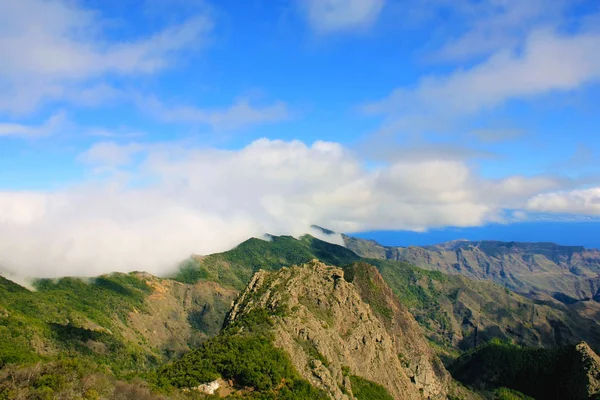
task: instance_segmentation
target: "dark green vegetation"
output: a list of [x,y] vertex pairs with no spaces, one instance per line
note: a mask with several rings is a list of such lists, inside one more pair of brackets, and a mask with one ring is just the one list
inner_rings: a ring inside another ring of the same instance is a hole
[[230,251],[215,254],[204,257],[193,257],[185,262],[174,279],[186,283],[194,283],[200,280],[207,280],[217,282],[222,285],[242,290],[249,281],[254,273],[260,269],[271,271],[277,270],[284,266],[297,265],[309,262],[313,259],[317,259],[331,265],[339,266],[347,264],[360,259],[355,253],[343,247],[319,240],[309,235],[305,235],[298,240],[290,236],[272,236],[270,241],[253,238],[249,239]]
[[272,325],[269,314],[266,310],[261,309],[243,316],[227,327],[216,337],[206,342],[199,348],[186,355],[181,359],[165,366],[150,376],[150,381],[161,390],[169,392],[174,388],[189,388],[220,378],[233,380],[239,388],[254,388],[239,395],[245,398],[270,399],[328,399],[327,395],[309,384],[306,380],[302,379],[291,363],[286,353],[274,347],[273,343],[274,337],[270,329]]
[[354,375],[350,375],[350,379],[353,393],[355,397],[359,400],[393,400],[393,398],[385,388],[375,383]]
[[424,270],[403,262],[370,259],[365,261],[377,267],[386,282],[394,291],[401,302],[413,312],[417,321],[430,330],[440,332],[442,337],[447,335],[450,328],[450,317],[446,311],[442,309],[440,299],[443,287],[448,281],[448,277],[440,272]]
[[548,349],[522,347],[495,339],[472,350],[461,356],[451,368],[453,375],[462,382],[480,389],[498,389],[499,395],[507,398],[518,395],[505,388],[518,391],[538,399],[591,399],[598,391],[597,381],[599,372],[597,356],[589,351],[586,345],[556,347]]
[[389,306],[389,302],[385,295],[381,284],[374,279],[369,268],[369,264],[363,263],[354,263],[344,268],[344,278],[349,282],[353,283],[358,286],[362,297],[365,302],[369,304],[373,311],[384,318],[384,320],[389,320],[393,318],[393,311]]

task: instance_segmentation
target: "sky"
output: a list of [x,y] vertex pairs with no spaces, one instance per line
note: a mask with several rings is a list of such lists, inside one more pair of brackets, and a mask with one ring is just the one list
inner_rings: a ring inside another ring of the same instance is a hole
[[0,0],[0,269],[28,276],[92,275],[112,271],[144,270],[160,274],[188,255],[225,251],[249,237],[266,233],[301,235],[314,223],[341,232],[405,232],[393,244],[416,244],[437,239],[436,232],[498,236],[493,229],[504,227],[506,240],[544,240],[550,230],[574,233],[549,238],[595,245],[589,238],[600,229],[600,2],[594,0],[223,0]]

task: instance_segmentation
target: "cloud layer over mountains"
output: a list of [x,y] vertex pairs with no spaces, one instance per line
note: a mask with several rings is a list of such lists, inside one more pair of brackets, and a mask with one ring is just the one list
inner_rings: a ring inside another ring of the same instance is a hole
[[[340,144],[318,141],[309,146],[299,141],[284,141],[260,139],[240,150],[220,150],[212,148],[187,148],[178,144],[141,144],[118,145],[108,142],[95,145],[78,158],[93,172],[94,180],[56,192],[0,192],[0,266],[17,274],[30,276],[95,275],[111,271],[146,270],[153,273],[164,273],[178,261],[193,253],[204,254],[226,250],[251,236],[261,237],[264,233],[299,235],[309,231],[311,224],[317,224],[342,232],[376,229],[402,229],[419,230],[443,226],[474,226],[513,218],[524,210],[599,213],[597,206],[598,192],[553,192],[569,189],[571,182],[545,176],[532,177],[514,176],[497,180],[483,179],[465,163],[459,161],[419,160],[400,161],[381,167],[368,167]],[[596,196],[591,208],[579,206],[584,196]],[[575,208],[564,206],[572,197],[578,202]]]

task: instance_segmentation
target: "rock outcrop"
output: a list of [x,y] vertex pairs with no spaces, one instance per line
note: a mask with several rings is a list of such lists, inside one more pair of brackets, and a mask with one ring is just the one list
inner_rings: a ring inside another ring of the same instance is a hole
[[[372,283],[383,293],[381,306],[390,311],[383,316],[363,300],[359,286],[345,280],[343,269],[329,266],[315,260],[305,265],[283,268],[277,272],[258,271],[235,303],[228,317],[228,324],[240,316],[258,308],[265,308],[273,313],[275,344],[287,352],[298,371],[314,385],[325,390],[333,399],[340,400],[353,398],[349,376],[356,375],[385,387],[397,399],[445,399],[449,391],[451,379],[440,362],[427,345],[414,318],[398,302],[393,300],[393,295],[376,271],[368,270],[377,281]],[[385,323],[382,318],[390,319]]]

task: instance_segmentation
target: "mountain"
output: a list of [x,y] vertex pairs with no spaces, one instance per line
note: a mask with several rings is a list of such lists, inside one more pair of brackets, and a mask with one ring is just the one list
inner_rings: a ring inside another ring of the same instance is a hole
[[[224,358],[213,353],[221,334],[179,361],[169,365],[159,372],[164,385],[191,387],[219,377],[233,380],[233,384],[242,390],[249,385],[272,394],[286,387],[284,380],[289,379],[292,386],[302,379],[333,399],[446,399],[449,394],[478,397],[457,386],[422,336],[418,325],[385,284],[376,269],[365,264],[354,265],[348,269],[349,276],[341,269],[314,260],[307,264],[280,269],[276,272],[258,271],[236,301],[227,317],[224,333],[240,341],[262,338],[264,342],[264,355],[257,355],[270,370],[270,354],[278,354],[272,348],[283,350],[283,364],[290,362],[293,367],[286,378],[284,371],[278,371],[278,378],[257,388],[260,383],[248,372],[231,363],[230,359],[236,359],[236,353]],[[214,372],[214,376],[203,376],[206,370]]]
[[[191,283],[200,277],[240,290],[245,287],[253,273],[259,270],[274,271],[284,266],[306,263],[313,259],[318,259],[328,264],[342,267],[358,261],[364,261],[377,267],[398,298],[406,305],[424,328],[428,338],[438,345],[449,357],[458,350],[468,349],[493,338],[511,339],[522,345],[550,346],[572,344],[584,339],[595,348],[600,350],[600,327],[592,314],[597,310],[593,307],[584,307],[581,302],[574,305],[564,304],[549,296],[539,296],[535,299],[526,298],[491,282],[470,279],[454,274],[447,274],[418,268],[408,263],[399,261],[362,258],[349,249],[305,235],[299,239],[287,236],[271,236],[269,241],[252,238],[227,252],[203,257],[193,257],[185,263],[175,279]],[[580,311],[585,308],[588,315],[583,315]]]
[[72,278],[35,280],[33,292],[5,278],[0,277],[0,339],[0,365],[49,359],[67,350],[102,358],[115,370],[126,371],[130,368],[151,367],[187,351],[209,337],[216,335],[220,329],[231,303],[258,269],[274,270],[286,265],[305,262],[318,258],[336,264],[345,264],[360,259],[354,253],[340,246],[333,245],[308,236],[299,240],[289,237],[273,237],[270,241],[250,239],[228,252],[203,257],[194,256],[182,263],[180,271],[173,279],[155,277],[147,273],[111,274],[88,279]]
[[492,341],[477,348],[460,357],[453,367],[453,375],[462,381],[470,385],[481,388],[494,388],[505,387],[512,388],[538,399],[559,400],[565,399],[580,400],[596,399],[600,397],[600,357],[584,342],[574,345],[549,349],[531,348],[525,348],[497,341]]
[[[91,279],[64,278],[55,280],[40,280],[34,283],[35,291],[31,291],[0,277],[0,399],[167,399],[152,392],[143,375],[170,360],[177,359],[219,333],[226,314],[239,291],[224,287],[214,282],[200,281],[193,284],[185,284],[169,279],[158,278],[146,273],[106,275]],[[183,393],[170,393],[168,398],[190,398]]]
[[491,280],[514,291],[527,294],[541,292],[552,296],[564,302],[574,302],[581,300],[600,299],[600,251],[579,246],[562,246],[552,243],[530,243],[487,241],[473,241],[459,240],[432,246],[419,247],[415,246],[403,247],[395,247],[383,246],[374,241],[355,238],[344,235],[343,239],[347,247],[362,257],[378,259],[401,260],[425,269],[436,270],[449,274],[459,274],[475,280]]
[[[80,399],[88,389],[106,395],[123,391],[139,392],[149,396],[148,388],[135,386],[122,381],[155,368],[186,353],[220,332],[227,312],[240,291],[244,289],[254,272],[261,268],[273,270],[294,263],[306,262],[316,257],[336,263],[347,263],[360,258],[349,250],[307,236],[300,240],[289,237],[272,237],[270,241],[250,239],[228,252],[206,256],[194,256],[182,263],[180,271],[173,279],[155,277],[146,273],[111,274],[89,279],[69,278],[36,280],[33,292],[0,276],[0,398],[32,398],[44,393]],[[81,383],[86,376],[83,370],[103,377],[98,387],[85,388]],[[42,363],[33,369],[28,366],[32,363]],[[21,376],[30,377],[19,382]],[[66,354],[71,361],[65,362]]]

